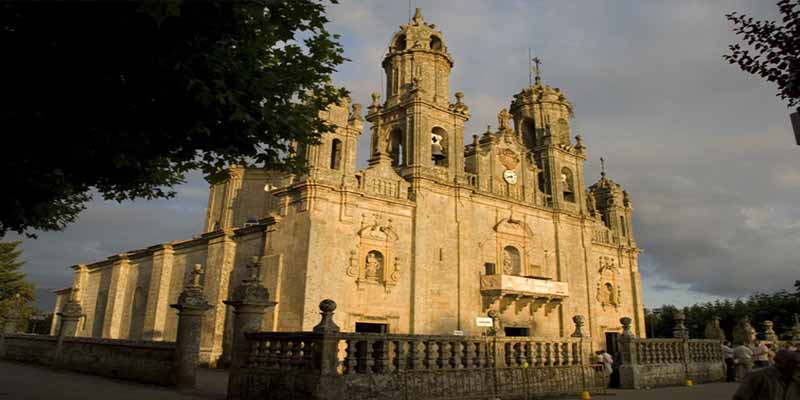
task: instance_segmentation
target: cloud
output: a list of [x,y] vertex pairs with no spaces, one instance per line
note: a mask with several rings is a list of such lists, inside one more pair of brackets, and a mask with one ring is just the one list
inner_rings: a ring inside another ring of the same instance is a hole
[[[576,115],[573,126],[584,138],[590,157],[586,165],[586,183],[592,183],[598,177],[600,156],[606,158],[609,175],[629,191],[634,201],[634,230],[639,245],[645,250],[641,258],[645,303],[652,307],[665,303],[680,304],[789,288],[800,270],[795,254],[800,238],[798,147],[793,145],[785,104],[775,98],[775,87],[728,64],[721,57],[736,38],[723,14],[735,10],[760,18],[776,18],[775,2],[726,1],[704,2],[690,1],[648,2],[634,1],[554,2],[459,0],[457,8],[450,1],[416,0],[426,20],[442,30],[455,63],[450,82],[451,93],[462,91],[473,114],[465,133],[467,140],[497,121],[495,117],[528,82],[528,47],[543,60],[543,81],[561,88],[575,105]],[[78,222],[61,233],[43,234],[38,241],[25,240],[26,271],[41,285],[69,284],[67,265],[103,258],[116,252],[138,248],[162,241],[189,237],[200,230],[208,187],[197,175],[179,189],[179,197],[170,201],[124,203],[93,202]],[[339,68],[334,81],[349,88],[353,101],[368,104],[372,92],[382,92],[380,63],[392,34],[408,19],[407,3],[387,0],[354,0],[330,6],[330,30],[341,34],[346,56],[353,60]],[[367,129],[359,142],[359,164],[364,167],[369,139]]]

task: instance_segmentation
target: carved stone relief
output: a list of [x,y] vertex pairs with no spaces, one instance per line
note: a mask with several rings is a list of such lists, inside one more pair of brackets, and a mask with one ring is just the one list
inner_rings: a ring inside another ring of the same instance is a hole
[[399,282],[400,274],[399,257],[394,255],[394,249],[398,236],[393,227],[391,219],[387,219],[376,213],[370,218],[364,213],[358,233],[359,241],[356,249],[350,251],[346,273],[347,275],[355,278],[356,283],[359,287],[370,284],[381,285],[388,291]]
[[599,279],[597,285],[597,299],[603,308],[608,306],[618,308],[621,304],[621,289],[617,281],[617,277],[620,273],[619,268],[612,257],[602,256],[599,259]]

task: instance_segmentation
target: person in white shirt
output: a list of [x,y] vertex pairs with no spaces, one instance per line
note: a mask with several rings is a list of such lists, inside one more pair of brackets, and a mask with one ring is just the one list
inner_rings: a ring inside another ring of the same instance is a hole
[[752,370],[753,362],[753,353],[751,348],[744,344],[740,344],[733,349],[734,353],[734,361],[736,373],[735,376],[737,381],[741,381],[747,373],[748,373]]
[[609,379],[610,384],[610,377],[613,372],[613,367],[614,359],[609,353],[604,350],[600,350],[596,352],[597,362],[603,365],[604,371],[606,374],[607,379]]

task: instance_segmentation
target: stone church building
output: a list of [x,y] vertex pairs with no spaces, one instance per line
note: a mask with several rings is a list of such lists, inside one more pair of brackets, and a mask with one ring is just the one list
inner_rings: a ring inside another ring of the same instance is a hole
[[[620,317],[631,316],[633,333],[644,337],[644,320],[637,247],[632,230],[632,202],[627,192],[605,175],[587,188],[583,171],[588,149],[569,127],[574,108],[560,89],[545,85],[537,75],[535,83],[514,95],[509,107],[498,112],[497,128],[473,135],[465,144],[464,124],[471,116],[463,92],[450,93],[449,76],[454,63],[441,32],[418,13],[392,37],[382,65],[386,75],[386,98],[374,93],[364,116],[360,104],[332,106],[324,115],[338,130],[322,136],[320,144],[296,148],[311,167],[306,175],[294,175],[247,167],[231,167],[229,180],[211,185],[204,232],[189,240],[179,240],[118,254],[96,263],[76,265],[73,287],[57,291],[56,313],[70,297],[80,302],[85,314],[78,335],[122,339],[175,340],[177,317],[169,305],[175,303],[195,264],[202,264],[205,293],[214,308],[206,314],[201,341],[203,359],[212,365],[226,355],[231,333],[232,311],[222,303],[246,274],[246,265],[258,262],[261,280],[277,304],[267,310],[262,329],[270,331],[309,331],[319,320],[318,302],[329,297],[339,304],[334,320],[344,331],[481,335],[485,329],[476,325],[476,317],[497,316],[501,334],[512,336],[565,337],[573,332],[572,316],[582,315],[595,346],[604,347],[608,336],[621,332]],[[366,120],[369,124],[370,154],[367,169],[358,170],[356,149]]]

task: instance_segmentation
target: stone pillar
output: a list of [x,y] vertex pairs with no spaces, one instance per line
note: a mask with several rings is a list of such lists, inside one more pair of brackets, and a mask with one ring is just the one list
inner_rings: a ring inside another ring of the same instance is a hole
[[326,299],[319,303],[322,318],[320,322],[313,328],[313,332],[322,335],[319,345],[319,351],[315,361],[320,368],[321,374],[326,375],[336,374],[338,347],[338,338],[336,335],[340,330],[333,320],[333,314],[338,305],[332,300]]
[[59,338],[67,336],[73,337],[77,335],[80,319],[84,316],[82,308],[78,300],[78,288],[73,288],[70,298],[65,304],[61,311],[57,314],[61,319],[61,324],[60,329],[57,333]]
[[248,357],[251,348],[244,334],[261,330],[265,309],[277,303],[269,301],[269,292],[260,282],[260,265],[258,257],[253,257],[251,263],[247,265],[249,272],[248,276],[233,292],[230,300],[224,301],[225,304],[234,308],[232,355],[229,372],[228,393],[228,399],[239,399],[241,391],[241,374],[242,368]]
[[636,344],[637,339],[631,330],[632,319],[628,317],[622,317],[619,322],[623,325],[623,332],[619,339],[619,347],[622,359],[619,369],[620,377],[620,387],[624,389],[641,389],[639,365],[637,365],[638,357],[638,350]]
[[126,296],[128,281],[128,275],[130,267],[130,261],[125,253],[110,257],[113,262],[111,273],[111,281],[109,287],[103,327],[102,337],[114,339],[120,338],[124,311],[126,307]]
[[169,243],[150,247],[152,251],[152,266],[147,298],[146,310],[143,329],[143,340],[163,341],[167,316],[169,310],[169,292],[172,275],[174,255],[174,249]]
[[200,281],[202,270],[200,265],[196,264],[192,273],[192,280],[180,295],[177,303],[170,306],[178,310],[178,327],[176,343],[176,350],[173,371],[175,382],[180,389],[191,389],[195,387],[196,381],[196,371],[198,363],[200,344],[200,338],[203,316],[212,307],[206,300]]
[[684,323],[686,319],[685,315],[680,311],[674,315],[675,322],[675,326],[673,329],[673,338],[689,339],[689,333]]
[[764,331],[763,335],[765,341],[773,342],[774,343],[778,341],[778,337],[776,333],[773,329],[773,322],[770,320],[765,320],[763,323],[764,327]]
[[581,364],[584,365],[591,364],[591,349],[589,345],[590,341],[586,339],[583,331],[584,321],[584,317],[581,315],[575,315],[572,319],[575,325],[575,331],[571,335],[571,337],[578,338],[580,339],[580,350]]
[[229,281],[236,257],[236,243],[233,239],[233,230],[228,228],[202,235],[208,240],[207,248],[206,267],[204,279],[205,287],[205,292],[208,302],[215,308],[204,317],[201,342],[201,363],[216,367],[223,352],[223,341],[227,308],[223,303],[229,299],[228,289],[231,285]]

